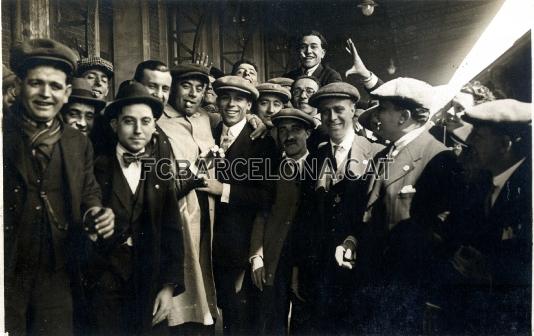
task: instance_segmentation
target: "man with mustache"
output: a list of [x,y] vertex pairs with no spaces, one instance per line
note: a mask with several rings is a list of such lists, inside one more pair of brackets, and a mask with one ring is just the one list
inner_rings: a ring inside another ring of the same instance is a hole
[[282,76],[288,78],[295,79],[300,76],[305,75],[317,78],[321,86],[323,86],[330,83],[342,81],[341,75],[335,70],[324,64],[323,66],[322,62],[326,54],[327,42],[323,35],[319,32],[314,30],[303,33],[298,40],[297,50],[298,54],[300,67],[289,72]]
[[4,245],[5,303],[6,330],[11,334],[72,335],[75,330],[74,312],[83,298],[81,268],[96,247],[112,236],[114,231],[114,215],[111,209],[102,207],[100,190],[93,173],[93,153],[90,141],[78,131],[64,125],[58,115],[71,94],[71,81],[76,65],[76,55],[70,48],[51,39],[29,39],[14,47],[11,54],[11,67],[20,79],[20,94],[3,126],[4,174]]
[[332,333],[332,326],[336,326],[336,333],[352,333],[355,315],[345,307],[352,306],[351,296],[347,294],[356,280],[350,272],[339,269],[331,255],[339,243],[346,235],[346,226],[350,219],[363,214],[365,202],[365,181],[362,177],[366,172],[367,166],[382,146],[370,143],[366,138],[355,134],[352,121],[360,95],[357,89],[348,83],[336,82],[321,87],[310,99],[309,104],[319,110],[323,124],[328,131],[329,139],[306,159],[310,165],[317,167],[315,174],[307,174],[302,189],[302,195],[296,225],[297,232],[294,236],[295,253],[295,263],[298,268],[298,294],[305,301],[295,300],[296,313],[293,325],[295,333],[304,334],[325,334]]
[[91,56],[93,57],[83,58],[78,61],[78,65],[76,77],[84,78],[88,82],[91,87],[92,92],[95,98],[103,100],[106,100],[109,92],[110,84],[114,74],[114,68],[112,63],[98,56]]
[[84,79],[74,78],[72,82],[72,92],[69,98],[69,102],[62,108],[62,116],[65,123],[77,129],[86,136],[89,136],[93,128],[95,118],[106,105],[106,101],[94,97],[91,91],[91,88]]

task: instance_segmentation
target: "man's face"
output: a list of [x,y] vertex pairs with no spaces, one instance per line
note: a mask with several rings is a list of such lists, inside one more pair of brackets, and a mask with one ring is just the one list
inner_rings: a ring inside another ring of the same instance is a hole
[[27,71],[26,78],[22,79],[20,96],[22,104],[26,111],[28,117],[36,121],[46,122],[54,118],[68,100],[71,92],[71,85],[67,83],[67,75],[62,71],[50,66],[37,66]]
[[74,102],[66,105],[66,110],[63,115],[65,123],[80,131],[86,136],[88,136],[93,128],[95,112],[95,107],[91,105],[78,102]]
[[250,111],[252,104],[251,100],[244,94],[239,92],[233,91],[226,91],[218,96],[217,101],[218,105],[223,121],[226,126],[230,127],[236,124],[242,120],[246,115],[248,111]]
[[141,84],[145,87],[152,96],[160,100],[164,105],[167,104],[169,98],[172,80],[170,72],[165,72],[154,70],[144,69],[143,76],[141,80]]
[[85,72],[82,76],[88,82],[91,87],[93,94],[96,98],[104,100],[108,94],[109,90],[109,78],[105,73],[100,70],[96,69],[90,69]]
[[400,126],[399,122],[401,115],[401,111],[392,103],[388,101],[380,101],[380,106],[372,112],[371,121],[371,129],[376,135],[385,140],[396,141],[400,130]]
[[299,55],[301,66],[307,69],[311,68],[317,65],[321,62],[324,57],[326,52],[323,48],[320,38],[314,35],[307,35],[302,38],[301,43],[299,47]]
[[155,121],[153,116],[151,107],[145,104],[133,104],[122,107],[122,110],[117,119],[112,119],[110,124],[117,136],[119,143],[126,149],[132,153],[137,153],[143,149],[151,139],[152,136],[155,131]]
[[260,118],[266,126],[270,128],[273,127],[273,122],[272,124],[271,118],[281,110],[284,106],[282,101],[277,95],[271,94],[262,94],[258,100],[256,104],[257,104],[257,113]]
[[216,104],[217,95],[216,94],[211,83],[209,83],[206,90],[204,94],[204,103],[207,104]]
[[233,75],[239,76],[249,81],[252,85],[256,86],[257,84],[257,73],[253,65],[245,63],[244,63],[239,65],[239,66]]
[[297,159],[306,153],[307,149],[306,145],[306,141],[310,135],[310,131],[306,129],[302,122],[296,120],[284,119],[286,120],[281,120],[277,126],[279,143],[281,144],[283,149],[288,157],[292,158]]
[[175,107],[178,111],[184,113],[189,116],[194,115],[198,110],[202,101],[206,87],[205,83],[198,79],[192,78],[187,78],[179,81],[176,86]]
[[307,78],[302,79],[298,80],[294,83],[292,91],[292,102],[295,107],[306,113],[312,115],[316,115],[317,109],[308,104],[309,99],[319,88],[318,84],[314,80]]
[[17,95],[19,90],[18,89],[18,85],[17,83],[14,83],[10,84],[5,88],[3,88],[3,105],[5,109],[7,109],[13,105],[16,100]]
[[468,175],[476,175],[477,172],[481,170],[489,170],[495,163],[502,159],[502,155],[506,152],[506,148],[503,145],[504,141],[503,136],[493,131],[490,127],[484,126],[475,126],[466,140],[467,147],[463,149],[460,155],[460,161],[464,168],[468,171]]
[[354,103],[349,99],[341,98],[337,98],[325,98],[319,101],[319,105],[318,110],[321,115],[322,123],[327,127],[330,138],[335,142],[338,143],[344,139],[348,132],[353,130],[353,125],[352,121],[355,111]]

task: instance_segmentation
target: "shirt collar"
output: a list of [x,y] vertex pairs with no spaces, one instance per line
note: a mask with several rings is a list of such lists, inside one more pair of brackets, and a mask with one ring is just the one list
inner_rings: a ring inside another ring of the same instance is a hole
[[171,105],[167,104],[165,104],[163,113],[169,118],[176,118],[183,117],[183,115],[176,111]]
[[501,189],[511,176],[517,169],[525,160],[527,158],[523,158],[512,166],[503,172],[493,178],[493,184],[495,188]]
[[[117,157],[119,158],[119,162],[121,157],[122,159],[123,154],[126,153],[131,153],[130,151],[129,151],[125,148],[119,143],[117,143],[116,150]],[[137,155],[145,152],[145,148],[144,148],[137,153],[132,153],[133,154]]]
[[307,69],[303,69],[303,74],[310,76],[314,75],[313,74],[317,69],[320,65],[322,63],[318,63],[318,64],[311,68]]
[[400,138],[394,143],[396,149],[398,150],[403,147],[407,145],[425,131],[427,129],[423,126],[411,131],[404,135]]
[[221,134],[225,134],[227,131],[227,129],[229,129],[228,133],[235,138],[239,135],[245,126],[247,122],[246,118],[244,117],[242,120],[230,127],[223,125],[223,133]]
[[333,151],[334,150],[334,146],[337,145],[344,149],[350,149],[352,146],[353,140],[354,142],[355,135],[354,131],[351,129],[344,138],[339,144],[335,144],[331,139],[330,142],[332,150]]

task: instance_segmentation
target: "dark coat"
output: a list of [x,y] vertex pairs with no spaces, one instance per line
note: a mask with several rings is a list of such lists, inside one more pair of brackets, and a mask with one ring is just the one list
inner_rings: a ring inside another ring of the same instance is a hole
[[[339,82],[342,81],[341,75],[335,70],[327,65],[320,64],[314,72],[313,76],[319,80],[321,86],[335,82]],[[288,78],[295,79],[305,74],[300,67],[287,73],[282,76]]]
[[[134,248],[134,275],[137,291],[137,300],[139,307],[141,328],[145,330],[150,327],[152,315],[152,309],[156,295],[162,289],[165,284],[175,284],[174,296],[184,291],[183,240],[177,205],[176,193],[173,179],[164,180],[157,176],[152,168],[147,174],[144,183],[143,205],[140,216],[139,226],[130,227]],[[116,155],[99,156],[95,163],[95,175],[102,188],[103,201],[104,205],[110,207],[117,213],[128,211],[129,204],[125,199],[129,190]],[[115,246],[108,245],[102,246],[100,255],[102,259],[93,263],[90,267],[98,267],[106,264],[106,253]],[[115,239],[125,231],[120,222],[116,221],[115,235],[108,241],[114,245],[122,243],[121,239]],[[123,179],[125,183],[120,183],[118,179]],[[89,274],[94,269],[88,269]]]

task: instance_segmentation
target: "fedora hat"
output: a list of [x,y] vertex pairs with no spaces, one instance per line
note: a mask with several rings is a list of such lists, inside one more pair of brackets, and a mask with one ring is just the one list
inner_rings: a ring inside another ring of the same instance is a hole
[[121,83],[116,98],[105,110],[105,115],[110,119],[116,118],[118,113],[122,107],[134,104],[146,104],[151,107],[154,118],[157,119],[161,116],[163,109],[163,105],[161,101],[150,95],[146,88],[141,84],[133,80],[128,80]]

